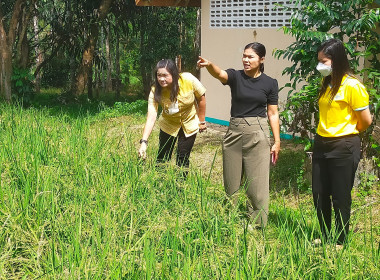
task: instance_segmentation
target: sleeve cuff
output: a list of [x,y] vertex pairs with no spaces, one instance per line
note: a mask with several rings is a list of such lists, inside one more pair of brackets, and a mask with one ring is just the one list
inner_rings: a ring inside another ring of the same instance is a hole
[[369,105],[366,106],[354,109],[354,111],[362,111],[370,107],[369,106]]

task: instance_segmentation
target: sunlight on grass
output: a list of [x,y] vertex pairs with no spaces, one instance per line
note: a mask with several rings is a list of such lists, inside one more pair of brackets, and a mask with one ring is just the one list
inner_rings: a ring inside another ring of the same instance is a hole
[[[67,113],[71,109],[52,112],[51,108],[26,109],[16,106],[0,105],[0,227],[0,279],[255,279],[376,279],[379,274],[379,205],[375,203],[363,208],[364,203],[355,204],[352,225],[359,230],[351,234],[348,246],[340,252],[331,243],[315,248],[310,242],[320,234],[309,191],[301,189],[294,193],[293,181],[289,187],[289,180],[296,180],[302,167],[297,165],[273,169],[272,179],[276,184],[272,189],[268,228],[250,231],[243,211],[244,203],[234,208],[227,202],[221,180],[220,149],[219,142],[202,141],[203,136],[199,136],[191,159],[193,166],[187,179],[183,179],[173,163],[155,166],[154,157],[157,146],[157,129],[153,133],[149,148],[150,157],[144,162],[138,159],[136,149],[144,121],[144,114],[137,114],[139,109],[125,109],[127,105],[119,104],[76,117]],[[127,108],[142,108],[141,104],[136,103]],[[303,157],[293,153],[293,158]],[[201,153],[209,155],[205,159]]]

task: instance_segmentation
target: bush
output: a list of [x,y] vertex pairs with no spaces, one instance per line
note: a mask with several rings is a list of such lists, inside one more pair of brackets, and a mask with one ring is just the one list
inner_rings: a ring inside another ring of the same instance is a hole
[[25,69],[15,68],[13,70],[13,74],[11,78],[12,84],[12,98],[20,100],[23,104],[30,104],[31,101],[34,95],[34,87],[33,82],[32,82],[34,78],[32,74],[30,73],[29,69]]

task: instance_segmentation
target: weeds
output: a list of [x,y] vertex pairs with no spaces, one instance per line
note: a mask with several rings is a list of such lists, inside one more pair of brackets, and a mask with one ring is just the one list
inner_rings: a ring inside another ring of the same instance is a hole
[[[137,157],[136,146],[141,135],[141,128],[134,128],[136,123],[143,124],[143,118],[130,109],[128,117],[123,116],[123,123],[109,119],[125,112],[123,107],[104,108],[75,117],[65,108],[52,114],[51,108],[27,109],[3,104],[0,108],[0,228],[0,279],[252,279],[375,279],[379,274],[379,247],[378,204],[374,203],[366,207],[356,204],[352,224],[359,231],[350,234],[350,244],[342,251],[337,251],[331,243],[317,248],[312,246],[311,240],[320,234],[309,192],[300,188],[297,198],[292,194],[301,173],[303,154],[285,149],[277,165],[272,171],[272,192],[268,227],[249,232],[242,202],[235,208],[227,203],[220,176],[220,160],[221,154],[218,142],[207,143],[209,157],[203,158],[204,149],[195,149],[191,161],[196,166],[202,159],[205,169],[191,168],[188,179],[184,180],[173,163],[159,167],[155,165],[154,156],[157,149],[157,129],[153,133],[149,148],[149,158],[144,162]],[[202,145],[202,139],[200,135],[196,145]]]

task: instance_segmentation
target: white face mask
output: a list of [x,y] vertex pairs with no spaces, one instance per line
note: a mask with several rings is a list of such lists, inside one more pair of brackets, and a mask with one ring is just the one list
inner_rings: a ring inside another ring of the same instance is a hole
[[331,65],[326,65],[320,62],[319,62],[316,68],[321,74],[321,75],[325,77],[329,76],[332,72],[332,68]]

